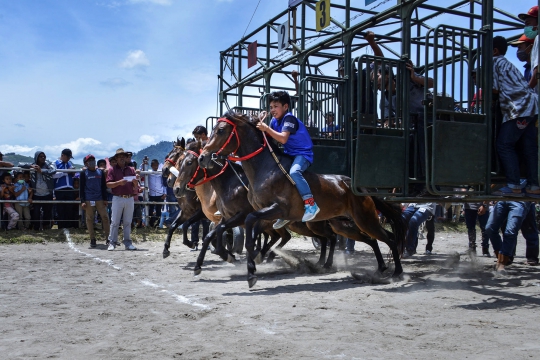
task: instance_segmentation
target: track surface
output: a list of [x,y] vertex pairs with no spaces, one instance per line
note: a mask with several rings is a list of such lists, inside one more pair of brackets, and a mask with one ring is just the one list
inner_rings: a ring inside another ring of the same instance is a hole
[[[540,317],[540,268],[523,265],[524,240],[519,238],[517,264],[509,269],[509,277],[494,277],[491,268],[495,260],[463,256],[459,262],[454,252],[464,252],[467,242],[465,233],[437,233],[432,256],[417,255],[404,261],[405,276],[402,281],[387,284],[370,281],[376,263],[371,251],[359,245],[354,256],[345,257],[341,251],[336,253],[336,268],[328,273],[313,273],[293,269],[279,257],[274,264],[258,265],[259,282],[251,291],[247,287],[245,261],[237,266],[221,262],[215,255],[208,254],[201,276],[193,277],[192,270],[197,253],[191,252],[177,241],[172,244],[170,258],[161,259],[162,243],[147,242],[138,244],[140,251],[128,252],[121,248],[107,253],[103,244],[92,250],[88,244],[58,243],[0,246],[0,353],[2,359],[54,358],[75,359],[129,359],[133,358],[234,359],[272,358],[281,359],[379,359],[400,356],[413,359],[451,358],[520,359],[536,357],[540,348],[538,324]],[[315,262],[318,255],[309,241],[299,238],[288,243],[290,254]],[[420,240],[419,251],[426,244]]]

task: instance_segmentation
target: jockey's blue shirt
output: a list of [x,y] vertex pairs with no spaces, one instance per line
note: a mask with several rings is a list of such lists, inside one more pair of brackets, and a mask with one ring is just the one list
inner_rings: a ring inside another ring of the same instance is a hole
[[274,118],[271,119],[270,127],[277,132],[281,133],[281,132],[285,131],[290,133],[288,140],[284,145],[284,152],[289,155],[294,156],[300,155],[306,158],[311,163],[313,163],[313,144],[306,128],[302,122],[289,112],[285,114],[281,120]]

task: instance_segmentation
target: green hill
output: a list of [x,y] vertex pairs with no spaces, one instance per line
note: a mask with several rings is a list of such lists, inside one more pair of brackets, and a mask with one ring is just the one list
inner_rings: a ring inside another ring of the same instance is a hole
[[13,153],[8,153],[4,154],[3,159],[5,161],[13,163],[16,167],[20,163],[33,163],[34,161],[33,157],[16,154],[12,152]]
[[149,162],[153,159],[158,159],[159,163],[163,163],[166,156],[173,148],[173,142],[169,141],[162,141],[158,143],[144,148],[133,154],[133,158],[137,163],[139,167],[142,162],[144,156],[148,156]]

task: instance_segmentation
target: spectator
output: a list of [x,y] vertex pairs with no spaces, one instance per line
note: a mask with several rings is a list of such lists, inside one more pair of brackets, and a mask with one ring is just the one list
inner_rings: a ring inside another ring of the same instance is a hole
[[322,130],[323,133],[328,137],[333,137],[337,132],[341,130],[340,125],[335,123],[335,113],[330,111],[325,114],[325,121],[326,125]]
[[30,204],[32,201],[32,190],[29,184],[25,181],[24,177],[23,172],[18,172],[15,179],[16,181],[14,187],[14,195],[18,201],[29,201],[26,203],[15,203],[14,206],[19,216],[19,220],[18,225],[19,230],[25,230],[29,229],[31,225]]
[[519,61],[525,62],[524,69],[524,77],[527,82],[530,82],[532,74],[531,71],[531,53],[534,42],[534,39],[530,39],[523,35],[517,40],[509,43],[512,47],[517,47],[516,55]]
[[81,174],[80,179],[81,183],[80,198],[83,210],[86,212],[86,222],[88,231],[90,238],[90,246],[93,248],[97,246],[94,228],[95,209],[98,212],[101,218],[105,239],[109,239],[110,225],[107,210],[107,191],[106,180],[104,170],[96,167],[95,158],[91,153],[84,158],[84,164],[86,168]]
[[108,171],[107,178],[107,187],[112,189],[113,196],[112,207],[112,222],[110,230],[108,251],[114,250],[117,245],[118,237],[118,231],[121,219],[123,218],[123,241],[126,250],[136,250],[136,247],[132,244],[131,233],[131,223],[133,215],[134,205],[134,189],[138,188],[138,183],[139,175],[135,173],[134,168],[126,165],[127,154],[121,147],[115,153],[114,158],[118,163]]
[[[14,166],[14,164],[10,162],[4,161],[3,159],[3,155],[0,151],[0,168],[10,168]],[[4,171],[5,170],[0,170],[0,179]]]
[[196,140],[197,141],[207,141],[208,139],[207,134],[207,130],[204,126],[200,125],[196,127],[195,128],[192,133]]
[[537,34],[538,34],[538,6],[532,6],[527,13],[522,13],[517,16],[524,22],[524,35],[530,40],[534,40],[530,55],[530,61],[531,77],[528,84],[530,88],[537,88],[537,77],[539,54],[538,50],[540,45]]
[[[73,181],[74,173],[56,172],[57,173],[53,176],[55,180],[54,191],[56,200],[60,201],[56,206],[58,217],[58,229],[78,227],[78,205],[70,203],[68,204],[62,203],[62,201],[73,201],[76,199],[78,191],[74,190]],[[61,153],[60,159],[56,160],[54,164],[56,169],[74,169],[73,165],[70,160],[72,157],[72,153],[70,149],[64,149]]]
[[[133,221],[136,228],[143,228],[143,212],[142,214],[143,207],[140,203],[143,199],[142,195],[143,189],[138,185],[134,190],[134,208]],[[137,162],[132,161],[132,153],[127,151],[127,166],[132,166],[135,170],[136,174],[140,174],[140,170],[137,167]],[[147,170],[148,162],[146,155],[141,166],[141,170]],[[144,176],[140,181],[144,184]]]
[[[403,258],[407,258],[415,254],[418,243],[418,230],[420,225],[434,215],[436,203],[430,203],[420,204],[412,203],[403,211],[402,215],[403,219],[408,223],[408,231],[407,233],[405,250],[403,254]],[[426,250],[427,255],[431,254],[432,250],[432,243],[428,242],[428,247]]]
[[522,196],[520,181],[520,171],[519,166],[520,158],[525,161],[527,168],[527,195],[534,197],[540,197],[540,188],[538,180],[538,158],[537,129],[535,125],[538,114],[538,96],[533,90],[529,88],[524,78],[517,68],[504,57],[508,46],[505,38],[497,35],[493,40],[493,66],[493,92],[498,94],[503,120],[497,140],[497,151],[506,175],[507,186],[493,193],[494,195],[511,196]]
[[[526,252],[527,262],[533,265],[538,265],[538,233],[533,234],[530,230],[536,226],[528,223],[535,221],[533,212],[530,217],[528,216],[531,209],[531,203],[519,201],[499,201],[495,206],[491,213],[486,227],[486,231],[492,243],[493,248],[497,258],[496,272],[506,274],[505,267],[513,262],[514,254],[517,242],[517,236],[520,228],[527,241],[527,248]],[[503,227],[503,235],[502,242],[499,231]]]
[[486,233],[486,225],[489,218],[489,209],[487,205],[482,203],[465,203],[464,208],[464,216],[468,232],[469,246],[469,251],[476,253],[476,221],[478,220],[481,231],[482,242],[481,243],[483,256],[490,257],[489,248],[489,239]]
[[[150,174],[148,177],[149,201],[152,202],[161,202],[165,200],[167,196],[166,193],[166,187],[163,183],[164,179],[161,173],[157,174]],[[148,216],[152,216],[149,221],[149,225],[152,229],[156,225],[156,221],[160,221],[161,217],[162,205],[156,205],[152,204],[148,206],[149,212]],[[157,172],[159,168],[159,162],[156,158],[151,161],[151,167],[152,171]]]
[[[34,163],[31,165],[26,165],[22,168],[32,168],[34,171],[30,173],[30,182],[33,193],[33,205],[31,213],[34,229],[37,231],[41,229],[51,229],[52,211],[52,204],[48,203],[36,203],[36,201],[52,201],[53,197],[54,181],[53,176],[56,171],[53,165],[46,160],[46,154],[41,151],[37,151],[34,156]],[[41,212],[43,213],[43,225],[40,224]]]
[[[11,174],[5,171],[2,178],[4,184],[1,187],[0,198],[3,200],[12,200],[15,198],[13,194],[14,192],[14,187],[12,181],[13,180]],[[11,230],[15,228],[19,219],[19,215],[14,208],[14,204],[11,202],[3,203],[3,214],[7,216],[9,220],[7,227],[7,230]]]

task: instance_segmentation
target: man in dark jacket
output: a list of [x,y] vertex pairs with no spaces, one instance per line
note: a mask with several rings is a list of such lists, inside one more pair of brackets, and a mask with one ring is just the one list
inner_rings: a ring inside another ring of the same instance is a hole
[[107,212],[107,196],[106,177],[102,169],[96,168],[96,160],[93,154],[89,154],[84,159],[85,170],[81,172],[80,179],[80,199],[82,204],[82,208],[86,211],[86,222],[91,241],[91,248],[96,247],[96,241],[94,227],[95,210],[97,210],[101,218],[105,239],[108,239],[110,228],[109,218]]
[[31,172],[30,184],[33,190],[33,209],[31,214],[32,224],[35,230],[40,230],[40,215],[43,210],[43,225],[42,229],[51,229],[52,211],[52,204],[35,203],[38,201],[52,201],[53,197],[54,181],[53,176],[56,172],[51,163],[46,160],[46,154],[41,151],[36,151],[33,164],[22,166],[24,168],[31,168],[35,170]]

